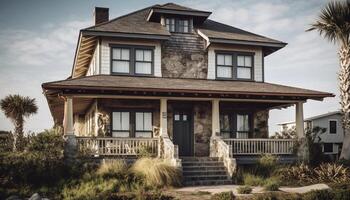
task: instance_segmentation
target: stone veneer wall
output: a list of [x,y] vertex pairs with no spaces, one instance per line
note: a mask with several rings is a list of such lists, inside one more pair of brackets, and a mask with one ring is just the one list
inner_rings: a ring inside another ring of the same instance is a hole
[[194,32],[190,34],[173,33],[168,41],[162,42],[162,59],[161,63],[162,67],[162,77],[185,78],[200,78],[204,79],[207,78],[208,60],[207,53],[204,47],[204,40]]
[[194,143],[195,141],[194,148],[194,152],[195,156],[209,156],[210,148],[209,150],[209,145],[212,129],[212,124],[211,103],[209,102],[197,102],[194,106]]
[[258,111],[253,114],[254,122],[254,129],[253,138],[268,138],[269,136],[268,130],[268,126],[269,110],[260,110],[262,111]]

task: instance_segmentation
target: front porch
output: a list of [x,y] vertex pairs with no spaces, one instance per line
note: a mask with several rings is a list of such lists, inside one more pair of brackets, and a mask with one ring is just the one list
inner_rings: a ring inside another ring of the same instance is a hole
[[[295,141],[291,139],[269,139],[267,127],[268,111],[271,109],[284,107],[293,105],[293,102],[281,101],[273,101],[249,100],[245,102],[241,100],[186,98],[169,98],[131,97],[112,96],[104,97],[90,97],[79,95],[72,95],[65,98],[64,126],[65,135],[69,135],[69,130],[76,140],[77,148],[82,156],[105,158],[110,157],[119,158],[136,157],[146,154],[156,157],[168,158],[174,162],[179,162],[183,156],[208,157],[224,157],[232,159],[246,157],[256,157],[263,154],[273,154],[279,156],[293,156],[293,148]],[[295,104],[299,111],[302,107],[302,102],[296,102]],[[302,118],[302,112],[296,112],[298,118]],[[222,155],[222,151],[227,151],[227,155]],[[87,106],[81,106],[83,101]]]

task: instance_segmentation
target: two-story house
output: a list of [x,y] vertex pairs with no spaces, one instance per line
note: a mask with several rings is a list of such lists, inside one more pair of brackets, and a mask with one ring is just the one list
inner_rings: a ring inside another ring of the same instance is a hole
[[[318,135],[315,142],[320,143],[322,148],[322,152],[327,155],[331,156],[331,158],[336,159],[340,156],[342,146],[344,138],[344,131],[341,124],[342,118],[341,111],[334,111],[318,115],[304,119],[304,127],[311,128],[318,127],[326,129],[324,133]],[[281,127],[281,132],[295,127],[295,121],[291,122],[285,122],[277,124]]]
[[64,80],[50,82],[42,84],[55,124],[63,126],[68,146],[92,149],[95,156],[135,156],[144,148],[162,158],[170,160],[174,165],[186,167],[200,160],[192,157],[208,157],[200,162],[222,162],[231,174],[240,157],[255,156],[264,153],[283,155],[291,154],[293,141],[268,139],[268,114],[271,109],[296,106],[297,133],[302,137],[303,133],[303,104],[309,99],[320,100],[334,95],[328,93],[274,84],[265,82],[265,57],[284,47],[286,43],[249,32],[208,19],[212,12],[193,9],[171,3],[155,5],[109,20],[109,8],[95,8],[95,22],[93,26],[80,30],[71,76]]

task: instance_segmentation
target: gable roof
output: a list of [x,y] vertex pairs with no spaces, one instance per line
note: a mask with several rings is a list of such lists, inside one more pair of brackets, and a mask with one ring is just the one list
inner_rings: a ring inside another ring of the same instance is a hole
[[173,3],[168,3],[161,5],[156,5],[152,7],[167,9],[175,10],[190,11],[196,11],[205,12],[207,11],[203,11],[187,7],[183,6]]

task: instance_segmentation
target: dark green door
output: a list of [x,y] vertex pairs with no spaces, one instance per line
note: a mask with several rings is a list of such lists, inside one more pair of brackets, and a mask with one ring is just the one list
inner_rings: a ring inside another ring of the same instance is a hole
[[173,122],[173,135],[174,145],[178,145],[179,151],[179,156],[192,156],[193,148],[193,144],[192,123],[192,116],[190,111],[182,110],[176,110],[174,111]]

